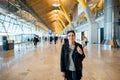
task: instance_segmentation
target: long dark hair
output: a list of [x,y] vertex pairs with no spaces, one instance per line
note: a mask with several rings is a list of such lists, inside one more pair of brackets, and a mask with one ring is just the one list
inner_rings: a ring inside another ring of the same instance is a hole
[[69,42],[67,38],[64,38],[64,44],[66,49],[69,48]]
[[67,33],[67,35],[72,32],[75,36],[76,35],[74,30],[69,30]]

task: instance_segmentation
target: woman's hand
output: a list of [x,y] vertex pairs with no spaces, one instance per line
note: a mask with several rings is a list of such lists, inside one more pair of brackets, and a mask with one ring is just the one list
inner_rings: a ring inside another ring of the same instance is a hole
[[82,50],[78,45],[77,48],[78,53],[83,54],[83,51]]
[[61,72],[62,77],[66,78],[65,77],[65,72]]

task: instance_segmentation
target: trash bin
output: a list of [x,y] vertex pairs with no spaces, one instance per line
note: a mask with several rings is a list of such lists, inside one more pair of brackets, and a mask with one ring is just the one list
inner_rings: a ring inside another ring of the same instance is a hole
[[14,40],[3,40],[3,50],[9,50],[14,49]]

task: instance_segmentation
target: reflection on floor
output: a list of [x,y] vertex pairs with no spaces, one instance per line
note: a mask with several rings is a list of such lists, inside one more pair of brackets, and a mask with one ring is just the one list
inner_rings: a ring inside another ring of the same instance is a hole
[[[55,45],[56,44],[50,44],[46,42],[41,42],[37,48],[34,48],[33,44],[32,43],[28,43],[15,45],[15,48],[13,52],[13,50],[5,52],[0,52],[0,80],[63,80],[63,77],[62,79],[60,71],[59,67],[60,51],[61,44],[59,42]],[[83,70],[83,76],[82,80],[120,80],[120,49],[115,49],[108,47],[110,46],[104,46],[95,44],[93,45],[88,45],[86,50],[85,48],[85,51],[86,57],[83,62],[84,67]]]

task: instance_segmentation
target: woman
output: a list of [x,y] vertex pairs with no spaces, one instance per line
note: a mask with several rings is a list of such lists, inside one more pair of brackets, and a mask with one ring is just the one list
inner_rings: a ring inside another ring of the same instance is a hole
[[83,39],[84,46],[82,47],[86,47],[88,42],[88,40],[86,36],[84,36]]
[[83,49],[81,44],[75,42],[75,32],[72,30],[67,32],[68,41],[68,45],[66,47],[66,44],[63,44],[61,50],[61,58],[60,62],[61,72],[63,77],[68,80],[80,80],[82,76],[82,62],[85,57]]

